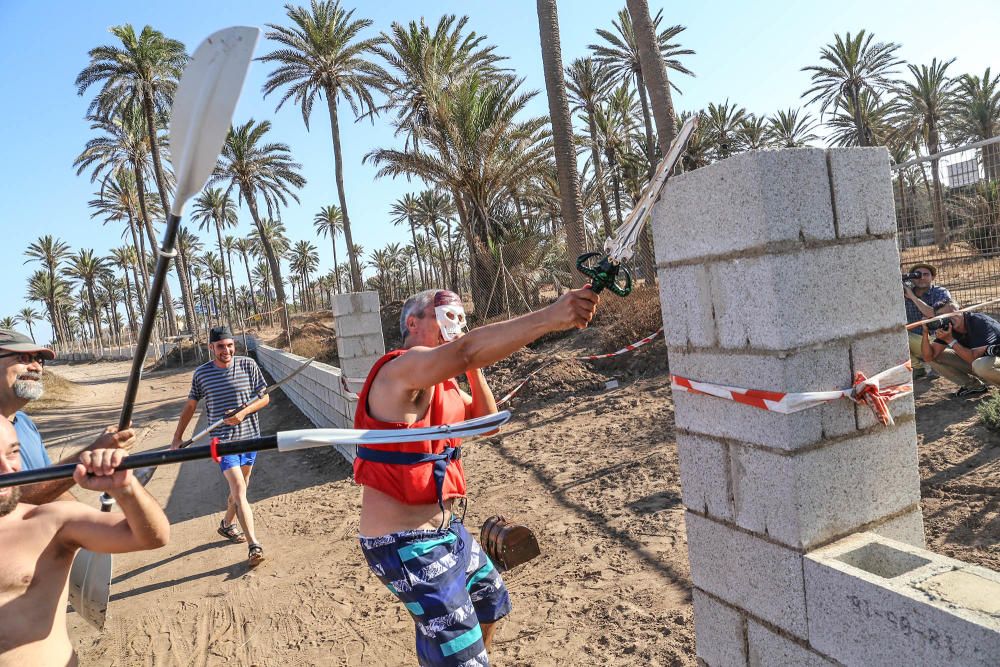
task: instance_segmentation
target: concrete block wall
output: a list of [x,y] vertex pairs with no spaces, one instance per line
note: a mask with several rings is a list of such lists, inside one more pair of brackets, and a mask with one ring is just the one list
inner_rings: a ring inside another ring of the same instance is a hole
[[[333,295],[332,300],[335,333],[337,338],[338,356],[344,375],[349,378],[362,378],[366,377],[374,362],[385,354],[378,291]],[[351,389],[356,390],[361,388],[352,383]]]
[[[653,230],[671,372],[698,381],[780,392],[835,390],[848,386],[857,370],[869,376],[907,360],[888,155],[883,148],[839,150],[808,149],[750,152],[671,179],[653,213]],[[791,415],[768,412],[715,397],[678,392],[673,395],[694,594],[698,656],[705,664],[830,664],[842,660],[811,641],[813,628],[805,576],[805,554],[862,530],[887,535],[916,547],[924,547],[912,397],[900,398],[892,407],[897,423],[889,428],[876,423],[868,408],[841,401]]]

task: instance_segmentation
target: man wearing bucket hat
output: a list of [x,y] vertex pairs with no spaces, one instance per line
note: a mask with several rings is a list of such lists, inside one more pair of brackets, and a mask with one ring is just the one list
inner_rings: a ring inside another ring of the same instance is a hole
[[[199,401],[204,399],[208,422],[213,423],[224,418],[224,424],[211,432],[212,437],[224,441],[253,438],[261,435],[256,412],[268,404],[269,398],[265,393],[266,383],[258,364],[249,357],[235,355],[235,344],[233,335],[224,325],[210,329],[209,350],[213,358],[194,371],[190,393],[179,419],[171,447],[180,447],[184,440],[184,433],[193,416]],[[253,511],[247,499],[247,490],[257,452],[245,454],[222,456],[218,461],[229,488],[227,510],[217,530],[220,535],[235,543],[249,542],[248,558],[250,566],[255,566],[264,560],[264,551],[256,536]]]
[[[54,359],[55,355],[51,349],[37,344],[21,332],[0,328],[0,413],[14,425],[20,443],[22,464],[25,471],[53,465],[38,430],[28,415],[21,411],[30,401],[39,399],[44,393],[42,371],[45,363]],[[72,479],[39,483],[25,487],[22,492],[23,502],[38,505],[59,499],[74,500],[67,492],[75,484]],[[110,426],[86,450],[122,448],[128,450],[135,444],[135,434],[133,429],[127,429],[119,432],[116,426]],[[75,452],[58,463],[74,463],[79,461],[80,452]]]
[[[904,281],[905,306],[908,324],[935,316],[933,304],[950,301],[952,297],[947,289],[933,283],[937,272],[936,267],[928,263],[918,263],[909,268],[908,276],[912,276],[908,281]],[[911,363],[915,377],[923,377],[929,373],[923,363],[921,353],[923,326],[907,332],[911,358]]]

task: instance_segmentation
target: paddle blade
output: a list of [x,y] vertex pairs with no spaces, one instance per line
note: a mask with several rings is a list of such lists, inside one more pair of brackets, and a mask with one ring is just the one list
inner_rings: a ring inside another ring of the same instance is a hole
[[99,554],[81,548],[74,559],[69,579],[69,601],[80,616],[99,630],[104,628],[110,596],[110,586],[112,575],[113,557],[109,554]]
[[235,26],[213,33],[198,46],[183,73],[174,98],[169,129],[170,150],[177,185],[171,213],[179,217],[187,200],[202,189],[215,167],[226,137],[261,31],[254,27]]

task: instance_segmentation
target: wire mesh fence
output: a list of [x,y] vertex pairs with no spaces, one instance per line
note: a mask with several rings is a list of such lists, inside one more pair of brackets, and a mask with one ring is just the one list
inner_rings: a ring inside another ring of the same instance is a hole
[[905,162],[892,168],[901,268],[904,272],[914,264],[925,262],[937,267],[935,283],[946,287],[963,306],[1000,297],[1000,165],[1000,137]]

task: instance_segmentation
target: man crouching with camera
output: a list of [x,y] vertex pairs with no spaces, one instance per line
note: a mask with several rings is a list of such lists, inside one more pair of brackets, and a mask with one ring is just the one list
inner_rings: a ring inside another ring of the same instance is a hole
[[987,315],[972,312],[960,313],[958,304],[952,300],[935,303],[934,315],[954,313],[935,330],[933,340],[928,332],[929,326],[923,327],[921,351],[924,361],[940,374],[961,387],[953,396],[962,397],[984,393],[988,390],[988,385],[1000,386],[1000,323]]

